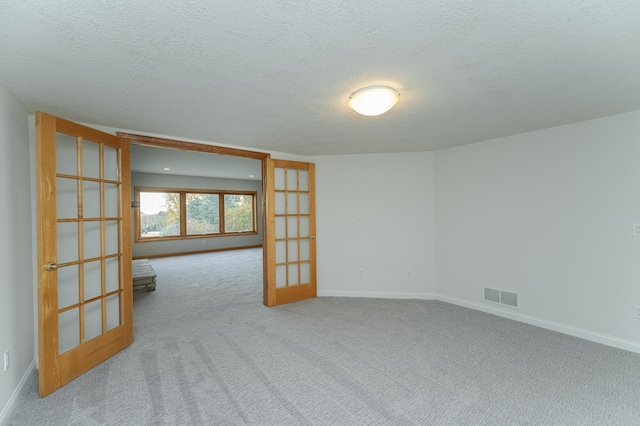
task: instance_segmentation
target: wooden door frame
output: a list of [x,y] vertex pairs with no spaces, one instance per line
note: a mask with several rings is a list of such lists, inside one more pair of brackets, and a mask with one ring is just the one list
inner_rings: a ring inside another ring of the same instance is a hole
[[269,153],[232,148],[213,145],[169,139],[121,132],[117,132],[116,136],[126,139],[132,144],[161,148],[166,148],[178,150],[233,156],[261,160],[262,204],[262,236],[263,258],[263,304],[267,305],[267,240],[266,236],[267,216],[267,187],[266,182],[267,160],[271,157]]

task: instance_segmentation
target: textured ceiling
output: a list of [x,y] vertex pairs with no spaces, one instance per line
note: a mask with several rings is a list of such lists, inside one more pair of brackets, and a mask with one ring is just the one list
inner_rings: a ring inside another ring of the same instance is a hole
[[[29,112],[41,110],[77,121],[131,130],[304,155],[434,150],[639,109],[640,105],[640,2],[636,0],[605,1],[585,0],[486,1],[466,0],[334,0],[314,1],[76,0],[39,1],[25,0],[0,0],[0,82]],[[384,83],[401,90],[401,99],[393,110],[379,117],[361,117],[347,107],[348,94],[361,86]]]

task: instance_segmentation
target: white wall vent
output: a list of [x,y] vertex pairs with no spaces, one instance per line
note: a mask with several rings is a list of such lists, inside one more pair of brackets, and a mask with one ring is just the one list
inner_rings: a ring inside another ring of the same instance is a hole
[[518,293],[484,287],[484,300],[489,302],[502,304],[508,306],[518,308]]
[[501,303],[512,307],[518,307],[518,294],[511,292],[505,291],[501,291],[500,294]]
[[500,303],[500,291],[496,289],[486,288],[485,286],[484,291],[484,300],[487,301],[496,303]]

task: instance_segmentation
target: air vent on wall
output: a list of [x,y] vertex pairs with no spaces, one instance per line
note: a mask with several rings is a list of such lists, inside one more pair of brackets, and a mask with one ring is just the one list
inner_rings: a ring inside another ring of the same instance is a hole
[[502,304],[508,306],[518,308],[518,295],[517,293],[484,287],[484,300],[489,302]]
[[510,306],[514,307],[518,307],[518,296],[516,293],[504,291],[501,291],[501,303]]
[[499,290],[487,288],[485,286],[484,291],[484,300],[496,303],[500,303],[500,294]]

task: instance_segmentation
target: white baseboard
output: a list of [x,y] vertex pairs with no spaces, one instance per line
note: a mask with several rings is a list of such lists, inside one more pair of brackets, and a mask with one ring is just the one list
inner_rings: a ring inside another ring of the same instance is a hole
[[14,392],[5,406],[0,413],[0,426],[5,426],[8,422],[15,407],[18,397],[22,391],[29,378],[35,369],[36,365],[36,360],[34,359],[29,366],[26,371]]
[[415,293],[402,293],[380,292],[364,292],[342,291],[322,291],[318,290],[316,294],[320,297],[348,297],[371,298],[400,299],[436,300],[435,294]]
[[403,299],[437,300],[495,315],[528,324],[569,335],[613,347],[636,353],[640,353],[640,342],[630,341],[591,331],[522,314],[519,310],[514,311],[507,308],[502,308],[492,305],[490,306],[471,302],[439,294],[372,292],[334,291],[318,291],[318,297],[351,297],[374,298]]
[[442,295],[436,295],[436,299],[445,302],[491,314],[547,329],[587,340],[636,353],[640,353],[640,343],[619,338],[559,323],[525,315],[517,311],[508,310],[507,308],[502,309],[492,305],[487,306],[458,299]]

